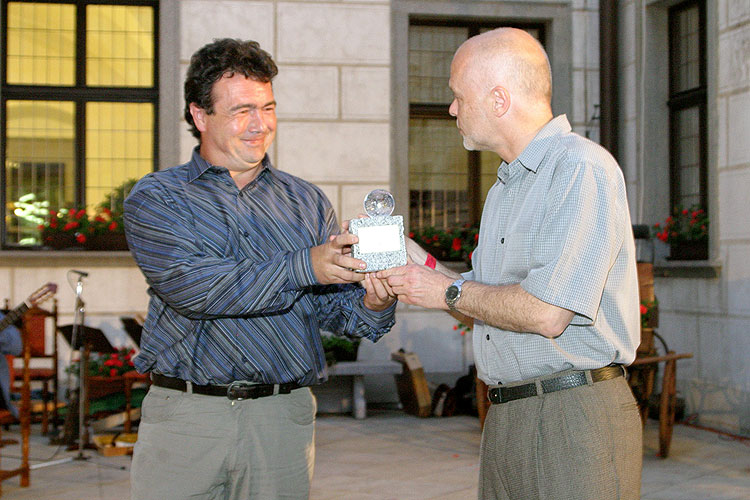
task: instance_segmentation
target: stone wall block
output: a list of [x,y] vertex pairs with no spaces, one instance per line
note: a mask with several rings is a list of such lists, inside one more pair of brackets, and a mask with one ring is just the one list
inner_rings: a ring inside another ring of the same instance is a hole
[[746,0],[728,0],[718,2],[721,4],[726,3],[726,25],[729,26],[737,25],[750,19],[750,3]]
[[279,118],[336,119],[339,115],[338,94],[339,96],[338,69],[332,66],[286,66],[280,65],[278,75],[273,83],[274,93],[277,103],[277,114]]
[[[750,130],[750,92],[743,92],[745,93],[732,95],[728,99],[728,117],[727,130],[732,131],[727,139],[727,162],[728,166],[734,166],[742,164],[750,164],[750,141],[746,139]],[[750,50],[750,37],[748,40],[748,50]]]
[[750,224],[746,223],[748,214],[747,194],[750,189],[750,167],[742,170],[719,171],[719,191],[721,195],[719,199],[719,221],[720,235],[721,240],[750,239]]
[[720,35],[718,52],[719,60],[719,88],[720,92],[729,91],[735,89],[747,87],[750,83],[750,24],[747,24],[742,27],[727,33]]
[[355,64],[390,64],[390,23],[389,8],[383,5],[319,4],[279,3],[277,21],[279,31],[278,36],[278,62],[285,63],[309,62]]
[[342,67],[342,118],[347,119],[371,119],[388,120],[390,115],[390,68],[368,67]]
[[[743,316],[746,327],[750,319],[750,243],[746,242],[727,245],[727,260],[725,268],[721,271],[726,273],[727,279],[727,311],[730,316],[734,315]],[[738,219],[734,219],[736,224]],[[750,342],[746,342],[749,346]]]
[[254,40],[258,42],[262,48],[273,55],[274,51],[273,43],[274,39],[274,11],[273,2],[189,0],[180,2],[181,31],[181,44],[180,55],[181,59],[187,61],[196,50],[217,38],[236,38]]
[[390,148],[388,124],[370,123],[309,123],[289,122],[280,127],[277,141],[279,168],[313,182],[348,182],[355,178],[359,181],[385,183],[389,182]]

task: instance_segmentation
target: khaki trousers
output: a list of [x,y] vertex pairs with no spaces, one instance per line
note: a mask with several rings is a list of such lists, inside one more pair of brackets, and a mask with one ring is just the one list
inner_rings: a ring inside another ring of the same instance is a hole
[[636,500],[640,498],[642,455],[642,426],[637,406],[625,377],[614,379],[533,397],[492,405],[488,412],[482,437],[479,488],[479,500]]
[[308,500],[314,462],[314,420],[316,409],[314,397],[307,387],[287,393],[251,400],[231,401],[227,398],[186,393],[152,385],[143,401],[141,422],[131,468],[131,494],[133,500],[237,499],[268,500],[281,499]]

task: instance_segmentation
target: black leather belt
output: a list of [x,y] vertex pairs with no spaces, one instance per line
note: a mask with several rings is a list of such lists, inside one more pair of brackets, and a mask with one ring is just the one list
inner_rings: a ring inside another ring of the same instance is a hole
[[597,369],[584,371],[574,371],[567,374],[556,377],[545,379],[540,381],[541,387],[541,392],[538,392],[536,383],[531,383],[508,387],[498,387],[489,389],[488,394],[489,400],[495,404],[505,403],[511,401],[572,388],[587,385],[586,371],[590,372],[592,381],[597,382],[613,379],[624,375],[624,368],[620,365],[611,365]]
[[190,384],[190,390],[187,382],[181,379],[169,377],[156,373],[152,373],[151,378],[153,385],[160,387],[198,394],[213,396],[221,396],[226,397],[231,400],[255,399],[278,394],[287,394],[296,389],[303,387],[296,383],[272,384],[255,384],[247,382],[234,382],[228,385],[204,385]]

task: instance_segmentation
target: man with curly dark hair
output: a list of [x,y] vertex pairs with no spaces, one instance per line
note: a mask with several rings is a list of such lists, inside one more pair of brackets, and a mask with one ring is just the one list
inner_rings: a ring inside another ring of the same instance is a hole
[[129,246],[150,287],[150,304],[135,365],[140,373],[150,372],[152,385],[142,405],[142,418],[131,470],[133,499],[308,499],[313,468],[315,401],[309,387],[327,380],[320,330],[377,341],[394,323],[395,300],[384,285],[372,275],[353,271],[366,268],[364,262],[350,256],[356,237],[339,228],[330,202],[318,187],[274,168],[266,154],[276,135],[276,105],[271,82],[278,70],[272,59],[256,42],[224,39],[206,45],[193,55],[185,84],[185,117],[199,142],[189,163],[147,175],[134,187],[125,203],[124,219]]

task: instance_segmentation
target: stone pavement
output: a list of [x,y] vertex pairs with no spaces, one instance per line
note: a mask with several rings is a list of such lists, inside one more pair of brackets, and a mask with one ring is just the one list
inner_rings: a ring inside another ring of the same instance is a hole
[[[317,421],[315,476],[311,496],[312,500],[471,500],[476,497],[480,435],[478,419],[466,416],[420,419],[396,410],[368,409],[367,420],[357,420],[345,415],[320,415]],[[645,428],[642,500],[750,500],[750,441],[732,439],[716,433],[679,424],[675,426],[670,457],[665,460],[655,457],[658,444],[658,423],[650,420]],[[129,498],[129,456],[103,457],[86,449],[87,461],[75,461],[32,470],[30,488],[20,488],[17,477],[2,482],[3,500],[121,500]],[[49,445],[34,425],[31,448],[32,464],[48,460],[76,456],[77,452],[66,452]],[[2,450],[2,468],[14,466],[19,447],[11,446]],[[17,425],[2,437],[14,437]]]

